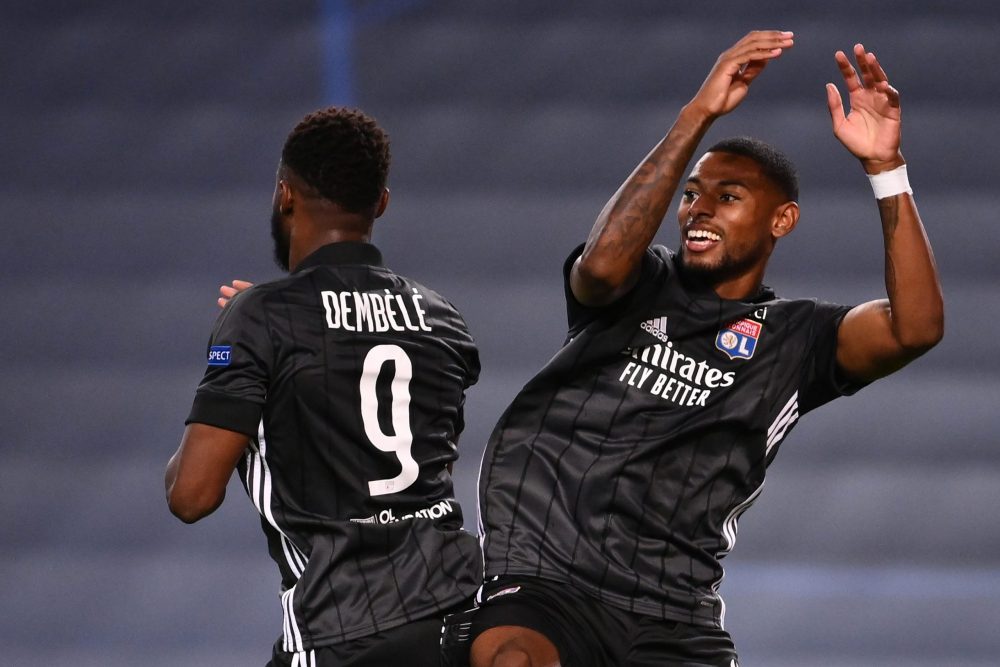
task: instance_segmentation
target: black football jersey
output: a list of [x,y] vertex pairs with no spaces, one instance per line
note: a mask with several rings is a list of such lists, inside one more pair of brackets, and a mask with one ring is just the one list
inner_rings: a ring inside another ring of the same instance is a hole
[[484,458],[480,481],[480,528],[483,533],[487,575],[529,575],[570,583],[613,606],[643,614],[721,628],[725,609],[717,590],[724,573],[719,561],[733,548],[739,518],[761,492],[767,466],[800,415],[840,395],[859,389],[839,376],[835,359],[837,327],[849,308],[807,300],[782,300],[766,288],[750,301],[725,300],[679,273],[673,253],[662,246],[649,249],[644,257],[640,282],[626,297],[605,308],[587,308],[574,300],[567,277],[581,246],[565,264],[569,330],[564,346],[515,398],[493,431]]
[[480,368],[477,350],[460,313],[437,293],[384,267],[375,246],[354,242],[327,245],[306,258],[288,277],[248,289],[231,300],[218,319],[209,344],[208,367],[188,419],[247,434],[251,442],[238,470],[249,497],[260,513],[270,552],[281,571],[284,649],[292,653],[360,637],[434,614],[472,597],[481,581],[481,555],[476,537],[462,530],[463,517],[447,466],[457,458],[456,441],[463,427],[464,391],[477,380]]

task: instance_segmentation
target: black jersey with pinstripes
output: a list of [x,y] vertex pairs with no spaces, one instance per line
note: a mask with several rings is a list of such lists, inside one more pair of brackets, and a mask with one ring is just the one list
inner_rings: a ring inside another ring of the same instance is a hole
[[209,344],[209,364],[188,419],[247,434],[252,441],[238,469],[249,496],[259,512],[271,555],[281,570],[284,650],[297,652],[361,637],[435,614],[472,597],[481,580],[481,557],[476,538],[462,530],[463,520],[447,466],[457,458],[456,442],[463,427],[464,391],[479,378],[479,355],[460,313],[438,294],[383,267],[378,249],[362,242],[326,245],[305,259],[288,277],[254,287],[236,296],[220,315]]
[[536,576],[572,584],[611,605],[639,613],[721,628],[725,607],[717,591],[723,572],[719,561],[734,545],[737,520],[761,491],[766,467],[800,414],[858,388],[839,377],[835,361],[836,331],[848,307],[807,300],[780,300],[766,287],[752,301],[728,301],[679,274],[673,253],[659,245],[646,252],[639,283],[630,294],[608,308],[588,308],[576,302],[568,286],[568,272],[583,246],[572,253],[565,266],[569,329],[565,345],[521,391],[498,422],[486,449],[480,479],[480,519],[488,577],[506,574]]

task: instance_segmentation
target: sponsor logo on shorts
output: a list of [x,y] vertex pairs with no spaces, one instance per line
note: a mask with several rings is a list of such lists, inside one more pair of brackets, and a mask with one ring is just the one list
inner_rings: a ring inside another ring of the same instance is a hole
[[503,589],[487,597],[487,601],[489,601],[499,597],[516,593],[521,590],[521,586],[514,586],[507,588]]
[[231,346],[226,345],[224,346],[211,346],[208,353],[208,366],[228,366],[231,361]]

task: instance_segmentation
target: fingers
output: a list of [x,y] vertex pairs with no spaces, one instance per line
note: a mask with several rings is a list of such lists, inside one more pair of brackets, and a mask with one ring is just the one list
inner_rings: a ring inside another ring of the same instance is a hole
[[865,55],[865,59],[872,76],[874,89],[878,92],[884,94],[888,103],[891,107],[898,108],[900,104],[899,92],[889,84],[887,76],[883,68],[874,53],[868,51]]
[[222,296],[226,298],[231,298],[239,292],[251,287],[254,283],[241,280],[233,280],[231,285],[223,285],[219,287],[219,291]]
[[219,292],[221,296],[217,299],[217,303],[220,308],[224,308],[228,302],[228,301],[239,291],[227,285],[223,285],[219,287]]
[[771,31],[755,31],[748,34],[720,56],[720,60],[728,60],[739,65],[741,74],[745,74],[746,70],[752,61],[766,61],[778,57],[784,49],[791,48],[794,44],[794,33],[787,31]]
[[794,43],[792,32],[771,30],[750,32],[720,55],[692,102],[691,107],[702,111],[713,119],[730,112],[745,98],[750,84],[761,72],[770,60],[777,57]]
[[835,59],[847,87],[848,93],[852,93],[862,87],[862,85],[857,73],[844,52],[838,50],[835,54]]
[[890,107],[898,109],[900,106],[900,96],[897,90],[886,82],[882,82],[877,86],[877,90],[885,95],[888,103]]
[[852,93],[862,88],[873,90],[886,94],[890,104],[898,107],[899,94],[888,82],[887,75],[874,53],[866,50],[862,44],[858,42],[853,49],[857,67],[856,71],[843,51],[836,51],[835,58],[849,92]]
[[744,82],[749,84],[751,82],[763,71],[768,61],[766,60],[761,59],[757,60],[751,60],[741,68],[740,77]]
[[231,285],[223,285],[219,287],[219,292],[221,296],[217,299],[217,304],[221,307],[225,307],[229,300],[241,291],[253,286],[252,282],[240,280],[233,280]]
[[857,62],[861,80],[864,87],[869,89],[874,88],[875,82],[875,77],[872,70],[871,64],[868,58],[868,54],[861,43],[854,45],[854,55]]
[[833,83],[827,83],[826,88],[828,107],[830,113],[834,131],[836,132],[838,127],[846,120],[842,97],[836,87]]

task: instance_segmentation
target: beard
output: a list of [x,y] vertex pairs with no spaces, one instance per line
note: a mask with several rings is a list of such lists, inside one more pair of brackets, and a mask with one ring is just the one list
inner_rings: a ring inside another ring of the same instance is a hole
[[271,234],[273,241],[273,257],[276,264],[285,272],[289,272],[290,238],[288,232],[283,229],[282,221],[282,217],[277,207],[272,209],[270,224],[271,230]]
[[711,285],[717,285],[728,280],[744,275],[759,263],[762,254],[766,255],[765,249],[751,244],[747,244],[733,249],[727,248],[717,259],[709,260],[697,255],[688,252],[686,246],[682,240],[678,254],[680,267],[687,275]]

